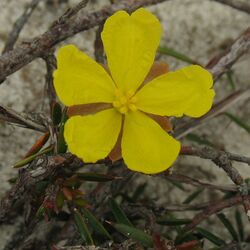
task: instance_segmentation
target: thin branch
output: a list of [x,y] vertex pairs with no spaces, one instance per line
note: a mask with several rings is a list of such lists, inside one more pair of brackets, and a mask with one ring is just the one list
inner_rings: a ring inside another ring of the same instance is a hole
[[[228,208],[242,203],[243,200],[242,199],[241,195],[238,195],[228,199],[222,200],[219,202],[213,203],[201,212],[196,215],[192,220],[193,221],[184,227],[184,231],[189,231],[193,230],[196,226],[206,219],[212,215],[217,213],[226,208]],[[248,200],[250,197],[250,196],[248,196]]]
[[56,24],[61,24],[66,22],[69,19],[75,15],[81,10],[86,7],[87,4],[89,0],[83,0],[81,1],[73,7],[68,9],[62,16],[51,25],[51,27],[58,25]]
[[15,48],[15,49],[6,53],[0,57],[0,83],[4,81],[6,77],[15,72],[35,59],[41,57],[49,51],[53,47],[60,42],[80,32],[91,29],[97,25],[99,25],[103,22],[111,15],[118,10],[123,9],[130,12],[135,10],[140,7],[160,3],[169,0],[145,0],[129,1],[125,0],[123,1],[117,1],[117,4],[106,6],[99,10],[85,15],[74,15],[67,19],[64,14],[64,17],[60,22],[60,18],[50,27],[48,31],[41,35],[36,37],[28,42],[23,43]]
[[250,4],[246,3],[245,1],[239,0],[212,0],[220,3],[221,3],[225,5],[227,5],[231,7],[247,13],[250,14]]
[[56,100],[56,93],[54,88],[53,79],[53,73],[56,68],[56,63],[57,65],[56,58],[53,53],[46,54],[43,58],[46,64],[47,73],[46,74],[46,84],[45,86],[50,105],[51,116],[52,118],[52,112],[53,106]]
[[162,206],[155,206],[143,204],[135,203],[131,203],[124,205],[124,208],[127,213],[128,211],[128,214],[133,213],[134,213],[135,210],[142,208],[146,208],[151,210],[155,213],[153,214],[160,215],[169,212],[169,211],[174,212],[192,211],[201,210],[207,208],[210,204],[211,206],[211,202],[204,202],[206,203],[192,204],[167,204],[161,207]]
[[169,180],[181,182],[187,184],[193,185],[193,186],[206,188],[216,190],[226,191],[237,192],[238,190],[238,188],[234,185],[216,185],[201,181],[191,177],[180,174],[174,174],[176,173],[168,175],[164,175],[162,174],[161,176],[166,179]]
[[237,60],[243,55],[250,50],[250,28],[249,26],[244,33],[239,36],[227,50],[222,54],[216,56],[210,60],[206,67],[212,73],[214,80],[218,79],[221,75],[228,71]]
[[195,156],[206,159],[214,160],[220,156],[222,154],[226,154],[227,156],[230,160],[244,163],[248,164],[250,167],[250,158],[248,157],[242,156],[235,154],[218,150],[214,149],[210,147],[203,147],[199,148],[187,146],[183,146],[181,150],[181,155],[188,155]]
[[42,132],[47,132],[47,130],[46,126],[42,124],[43,123],[35,120],[37,119],[32,119],[30,116],[23,114],[22,115],[11,109],[6,107],[0,106],[0,120],[11,123],[18,126],[35,130]]
[[[124,207],[126,210],[126,207],[130,208],[131,206],[133,213],[133,210],[141,207],[149,209],[153,211],[156,215],[160,215],[165,214],[170,211],[175,212],[192,211],[203,210],[213,206],[217,204],[224,203],[231,203],[230,198],[226,199],[224,199],[214,200],[207,202],[195,204],[164,204],[164,206],[154,206],[145,204],[135,203],[130,203],[125,205]],[[243,200],[238,200],[240,201],[236,204],[241,204],[239,203]]]
[[8,36],[7,41],[3,50],[2,54],[3,54],[13,49],[13,48],[15,44],[18,39],[19,35],[22,30],[24,26],[27,22],[29,18],[41,0],[32,0],[27,6],[22,15],[18,18],[14,24],[12,29]]

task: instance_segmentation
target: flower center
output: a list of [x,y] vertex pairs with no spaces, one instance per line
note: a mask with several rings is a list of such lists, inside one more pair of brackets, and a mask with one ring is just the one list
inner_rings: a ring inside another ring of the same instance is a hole
[[130,90],[124,93],[117,89],[115,95],[116,93],[116,98],[114,102],[113,101],[113,105],[120,113],[125,114],[130,111],[136,111],[137,109],[136,104],[135,106],[136,101],[136,97],[134,95],[134,91]]

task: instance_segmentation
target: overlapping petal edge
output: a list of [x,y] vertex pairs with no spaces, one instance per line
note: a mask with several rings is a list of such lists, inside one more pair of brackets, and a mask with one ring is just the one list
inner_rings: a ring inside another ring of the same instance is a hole
[[121,145],[123,158],[127,166],[132,170],[148,174],[160,173],[170,167],[176,159],[180,150],[180,143],[163,130],[157,122],[150,118],[147,114],[151,114],[163,116],[178,116],[187,115],[193,117],[201,116],[210,110],[215,93],[212,88],[213,82],[211,74],[200,66],[194,65],[188,66],[174,72],[163,74],[144,85],[142,84],[154,61],[155,53],[160,41],[162,29],[158,19],[143,7],[130,15],[124,11],[119,11],[107,19],[104,26],[102,37],[110,75],[104,68],[78,49],[73,45],[68,45],[61,48],[57,54],[58,67],[54,74],[54,84],[58,97],[66,106],[105,103],[109,108],[100,111],[93,114],[72,116],[66,123],[64,135],[70,151],[87,162],[95,162],[108,156],[115,145],[119,134],[122,136]]

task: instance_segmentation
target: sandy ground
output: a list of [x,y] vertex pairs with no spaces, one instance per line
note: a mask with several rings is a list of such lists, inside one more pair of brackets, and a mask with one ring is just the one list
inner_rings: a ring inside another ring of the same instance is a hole
[[[150,8],[159,17],[164,28],[164,33],[161,43],[184,53],[204,64],[214,55],[220,51],[250,25],[250,16],[244,13],[208,0],[174,0]],[[43,111],[45,71],[44,62],[40,60],[36,60],[18,72],[10,76],[0,87],[0,104],[10,107],[20,112],[39,112]],[[11,126],[0,121],[0,198],[9,187],[8,179],[16,175],[16,171],[11,167],[16,160],[20,159],[39,135],[32,131]],[[250,146],[249,134],[224,117],[219,117],[211,121],[196,133],[205,137],[219,145],[223,145],[226,150],[244,155],[250,156],[249,146]],[[41,2],[26,25],[21,34],[20,41],[29,39],[44,32],[48,27],[65,9],[79,1],[70,1],[57,7],[49,6]],[[0,51],[3,48],[7,35],[16,19],[20,16],[29,0],[0,0]],[[211,169],[211,175],[217,177],[218,183],[230,183],[226,175],[207,161],[182,157],[175,166],[180,169],[183,164],[191,166],[187,170],[195,176],[207,179],[200,169]],[[158,203],[162,205],[166,202],[166,196],[171,197],[174,203],[181,200],[181,192],[176,195],[175,190],[171,190],[163,183],[147,177],[149,190],[154,193]],[[233,68],[238,89],[250,85],[250,59],[249,54],[242,58]],[[64,42],[69,43],[74,43],[93,57],[93,43],[95,34],[92,30],[80,34]],[[236,105],[230,111],[235,114],[250,122],[250,102],[247,100]],[[219,100],[231,92],[231,88],[226,79],[222,79],[216,84],[217,95],[216,99]],[[4,228],[0,228],[0,250],[13,228],[4,226]],[[161,60],[167,61],[173,70],[186,64],[162,55]],[[250,177],[250,168],[238,163],[237,166],[245,178]],[[98,1],[102,3],[90,3],[86,11],[97,8],[108,1]],[[140,181],[145,181],[145,177],[140,177]]]

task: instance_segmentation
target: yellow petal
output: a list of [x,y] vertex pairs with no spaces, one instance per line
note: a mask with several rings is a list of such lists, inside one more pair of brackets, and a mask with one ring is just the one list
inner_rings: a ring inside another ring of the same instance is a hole
[[121,128],[122,116],[118,112],[113,109],[109,109],[97,113],[93,115],[81,116],[74,116],[67,120],[65,125],[64,136],[70,152],[76,155],[84,161],[87,162],[95,162],[106,157],[110,152],[114,146],[116,142]]
[[54,73],[54,84],[56,92],[59,98],[66,106],[70,106],[80,104],[103,102],[110,103],[114,100],[114,90],[115,86],[110,76],[106,72],[101,65],[100,65],[73,45],[68,45],[59,49],[57,57],[57,65],[58,69]]
[[181,116],[184,114],[193,117],[200,117],[211,109],[215,93],[213,89],[212,90],[213,82],[212,76],[208,71],[197,65],[191,65],[176,71],[165,74],[156,78],[147,84],[136,94],[137,102],[136,104],[137,108],[145,112],[165,116]]
[[122,155],[125,162],[129,169],[140,172],[148,174],[153,174],[161,172],[165,170],[171,166],[176,159],[179,153],[180,149],[180,143],[176,140],[167,134],[157,123],[146,115],[138,111],[136,112],[130,112],[125,116],[124,129],[122,139]]
[[101,35],[103,42],[105,51],[107,56],[108,66],[111,72],[112,77],[120,90],[127,91],[131,90],[134,91],[140,86],[148,73],[154,61],[155,53],[159,43],[162,30],[159,20],[152,14],[144,8],[140,8],[130,15],[124,11],[118,11],[106,20],[103,31]]

